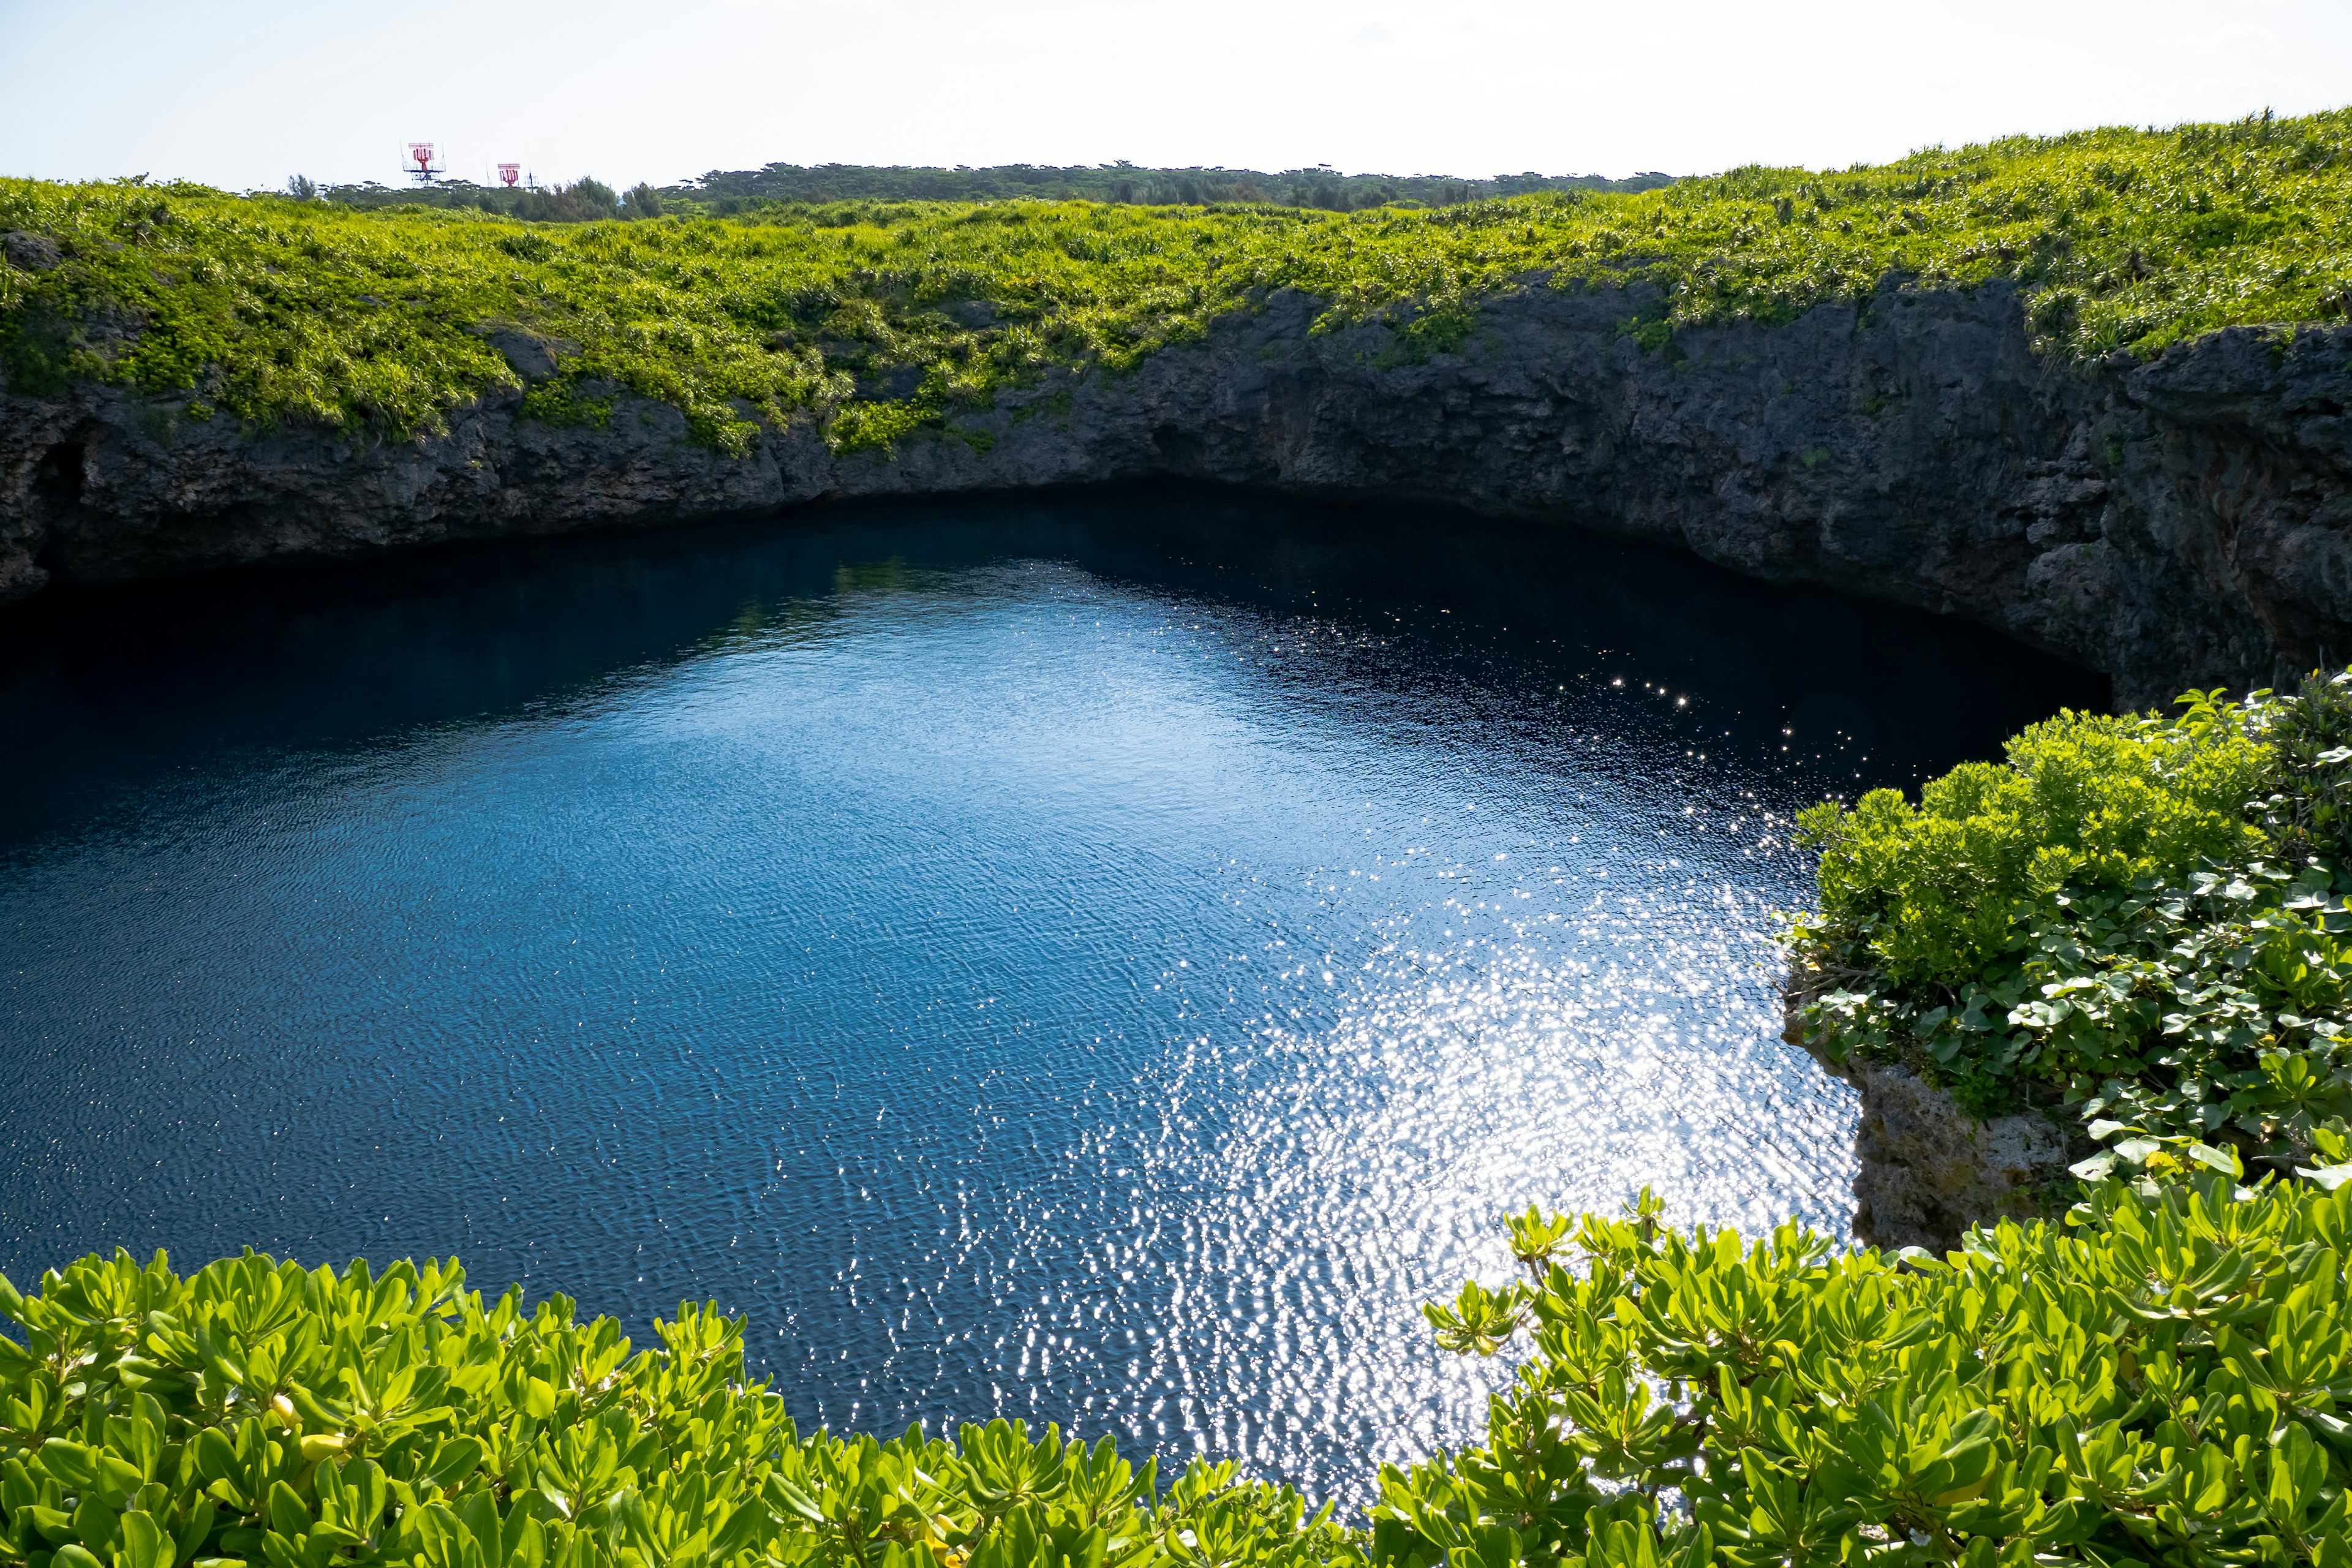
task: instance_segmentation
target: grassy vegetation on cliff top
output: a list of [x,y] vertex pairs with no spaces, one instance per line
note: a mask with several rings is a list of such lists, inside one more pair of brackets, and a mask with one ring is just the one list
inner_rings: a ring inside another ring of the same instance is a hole
[[424,208],[373,211],[190,187],[0,181],[0,230],[24,233],[0,273],[0,356],[14,391],[41,395],[87,376],[190,397],[190,414],[411,434],[514,374],[479,332],[508,326],[564,342],[562,374],[530,394],[530,412],[555,420],[606,417],[605,388],[620,387],[677,405],[699,439],[742,453],[763,421],[814,416],[838,448],[884,445],[1054,366],[1122,368],[1279,288],[1305,289],[1327,302],[1322,323],[1392,322],[1407,355],[1459,345],[1482,298],[1537,273],[1561,289],[1646,280],[1664,293],[1664,314],[1625,328],[1651,348],[1679,326],[1731,319],[1782,321],[1825,300],[1866,298],[1891,271],[1941,288],[2014,279],[2030,291],[2035,332],[2059,354],[2149,353],[2179,338],[2231,323],[2309,321],[2346,311],[2352,269],[2352,110],[2309,117],[2007,141],[1838,174],[1750,168],[1638,195],[1548,194],[1438,209],[1379,209],[1343,216],[1270,206],[1154,208],[1071,203],[843,205],[772,209],[750,219],[677,218],[550,226]]

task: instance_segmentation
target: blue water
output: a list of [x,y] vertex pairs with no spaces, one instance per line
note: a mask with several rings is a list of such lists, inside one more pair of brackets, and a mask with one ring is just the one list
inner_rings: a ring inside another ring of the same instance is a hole
[[20,1281],[87,1249],[168,1247],[184,1267],[249,1245],[310,1261],[457,1252],[480,1285],[567,1292],[635,1329],[681,1299],[713,1297],[751,1318],[752,1354],[804,1420],[869,1429],[1013,1415],[1109,1431],[1172,1458],[1202,1452],[1359,1500],[1371,1465],[1476,1433],[1490,1368],[1436,1352],[1415,1306],[1507,1266],[1497,1221],[1507,1207],[1612,1206],[1648,1182],[1685,1223],[1848,1222],[1852,1097],[1780,1040],[1769,912],[1807,896],[1786,817],[1825,792],[1916,782],[2062,704],[2100,701],[2095,682],[1956,622],[1735,580],[1691,562],[1579,535],[1487,525],[1440,511],[1338,510],[1177,492],[920,507],[58,595],[0,621],[0,1268]]

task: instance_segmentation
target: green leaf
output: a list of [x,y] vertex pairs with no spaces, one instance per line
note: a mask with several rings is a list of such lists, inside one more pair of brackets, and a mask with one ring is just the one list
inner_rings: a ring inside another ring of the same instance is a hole
[[269,1529],[290,1540],[307,1533],[313,1522],[310,1510],[292,1489],[283,1481],[275,1481],[268,1489],[266,1502],[266,1513]]
[[193,1563],[210,1536],[217,1514],[212,1500],[199,1496],[190,1506],[185,1519],[176,1534],[176,1555],[181,1561]]
[[176,1546],[149,1513],[135,1509],[122,1514],[120,1537],[115,1548],[115,1568],[172,1568],[176,1557]]
[[2242,1176],[2242,1167],[2235,1153],[2214,1148],[2202,1142],[2191,1141],[2183,1145],[2183,1152],[2192,1160],[2233,1177]]
[[771,1476],[765,1483],[763,1493],[779,1511],[799,1518],[809,1523],[823,1525],[826,1517],[819,1504],[797,1485],[778,1476]]
[[416,1479],[418,1485],[447,1489],[478,1467],[485,1451],[481,1443],[472,1436],[459,1436],[444,1442],[436,1451],[430,1468]]
[[70,1490],[78,1490],[96,1486],[101,1474],[97,1452],[89,1447],[65,1439],[52,1437],[43,1442],[37,1453],[43,1469]]

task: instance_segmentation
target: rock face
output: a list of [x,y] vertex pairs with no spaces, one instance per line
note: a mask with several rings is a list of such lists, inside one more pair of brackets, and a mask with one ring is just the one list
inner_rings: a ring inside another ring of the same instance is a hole
[[2066,1138],[2049,1118],[2032,1110],[1979,1122],[1959,1110],[1948,1096],[1901,1068],[1857,1064],[1843,1073],[1862,1091],[1853,1233],[1866,1243],[1890,1249],[1917,1245],[1937,1254],[1956,1248],[1969,1225],[2047,1217],[2053,1186],[2068,1183]]
[[[1174,475],[1297,491],[1429,498],[1486,512],[1566,521],[1668,542],[1756,577],[1821,583],[1974,618],[2112,677],[2121,703],[2161,701],[2186,685],[2266,685],[2352,650],[2352,328],[2226,331],[2138,363],[2071,370],[2035,357],[2014,292],[1991,287],[1969,297],[1889,286],[1865,306],[1823,305],[1790,325],[1693,329],[1646,353],[1625,329],[1660,305],[1648,290],[1553,290],[1538,279],[1490,302],[1462,351],[1407,363],[1383,327],[1310,334],[1316,301],[1283,294],[1123,375],[1058,374],[887,453],[833,455],[807,420],[773,430],[743,459],[690,444],[675,409],[621,396],[607,425],[557,427],[525,419],[510,392],[453,412],[446,433],[393,443],[303,427],[249,433],[225,417],[191,421],[186,402],[86,385],[56,399],[0,393],[0,598],[21,597],[52,581],[123,579],[274,559],[349,556],[443,541],[762,512],[835,498],[1062,486]],[[498,345],[525,378],[549,374],[569,345],[519,338]]]
[[2070,1147],[2068,1131],[2035,1110],[1980,1121],[1961,1109],[1950,1095],[1899,1065],[1830,1059],[1806,1043],[1794,996],[1787,997],[1783,1039],[1811,1053],[1824,1069],[1846,1080],[1860,1092],[1853,1233],[1862,1242],[1889,1250],[1917,1246],[1937,1254],[1956,1249],[1970,1226],[2050,1218],[2075,1194],[2068,1166],[2090,1150]]

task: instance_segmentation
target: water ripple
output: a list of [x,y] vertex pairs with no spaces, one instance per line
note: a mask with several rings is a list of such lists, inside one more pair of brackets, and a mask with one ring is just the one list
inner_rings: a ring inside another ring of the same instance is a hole
[[1805,895],[1787,817],[1822,791],[1909,780],[2087,690],[2084,679],[1949,624],[1757,586],[1616,545],[1396,518],[1184,499],[872,513],[825,528],[706,533],[389,566],[369,579],[255,579],[205,604],[0,639],[0,720],[53,764],[1,782],[0,1017],[16,1091],[0,1112],[0,1266],[19,1278],[89,1247],[169,1246],[184,1263],[250,1244],[310,1258],[460,1252],[484,1284],[517,1278],[639,1324],[679,1298],[714,1296],[751,1317],[753,1355],[805,1418],[866,1429],[1013,1415],[1118,1432],[1171,1457],[1203,1452],[1360,1502],[1369,1468],[1476,1431],[1490,1368],[1438,1355],[1415,1309],[1470,1274],[1500,1275],[1504,1210],[1613,1205],[1647,1182],[1685,1222],[1843,1225],[1850,1206],[1852,1097],[1779,1041],[1769,912]]

